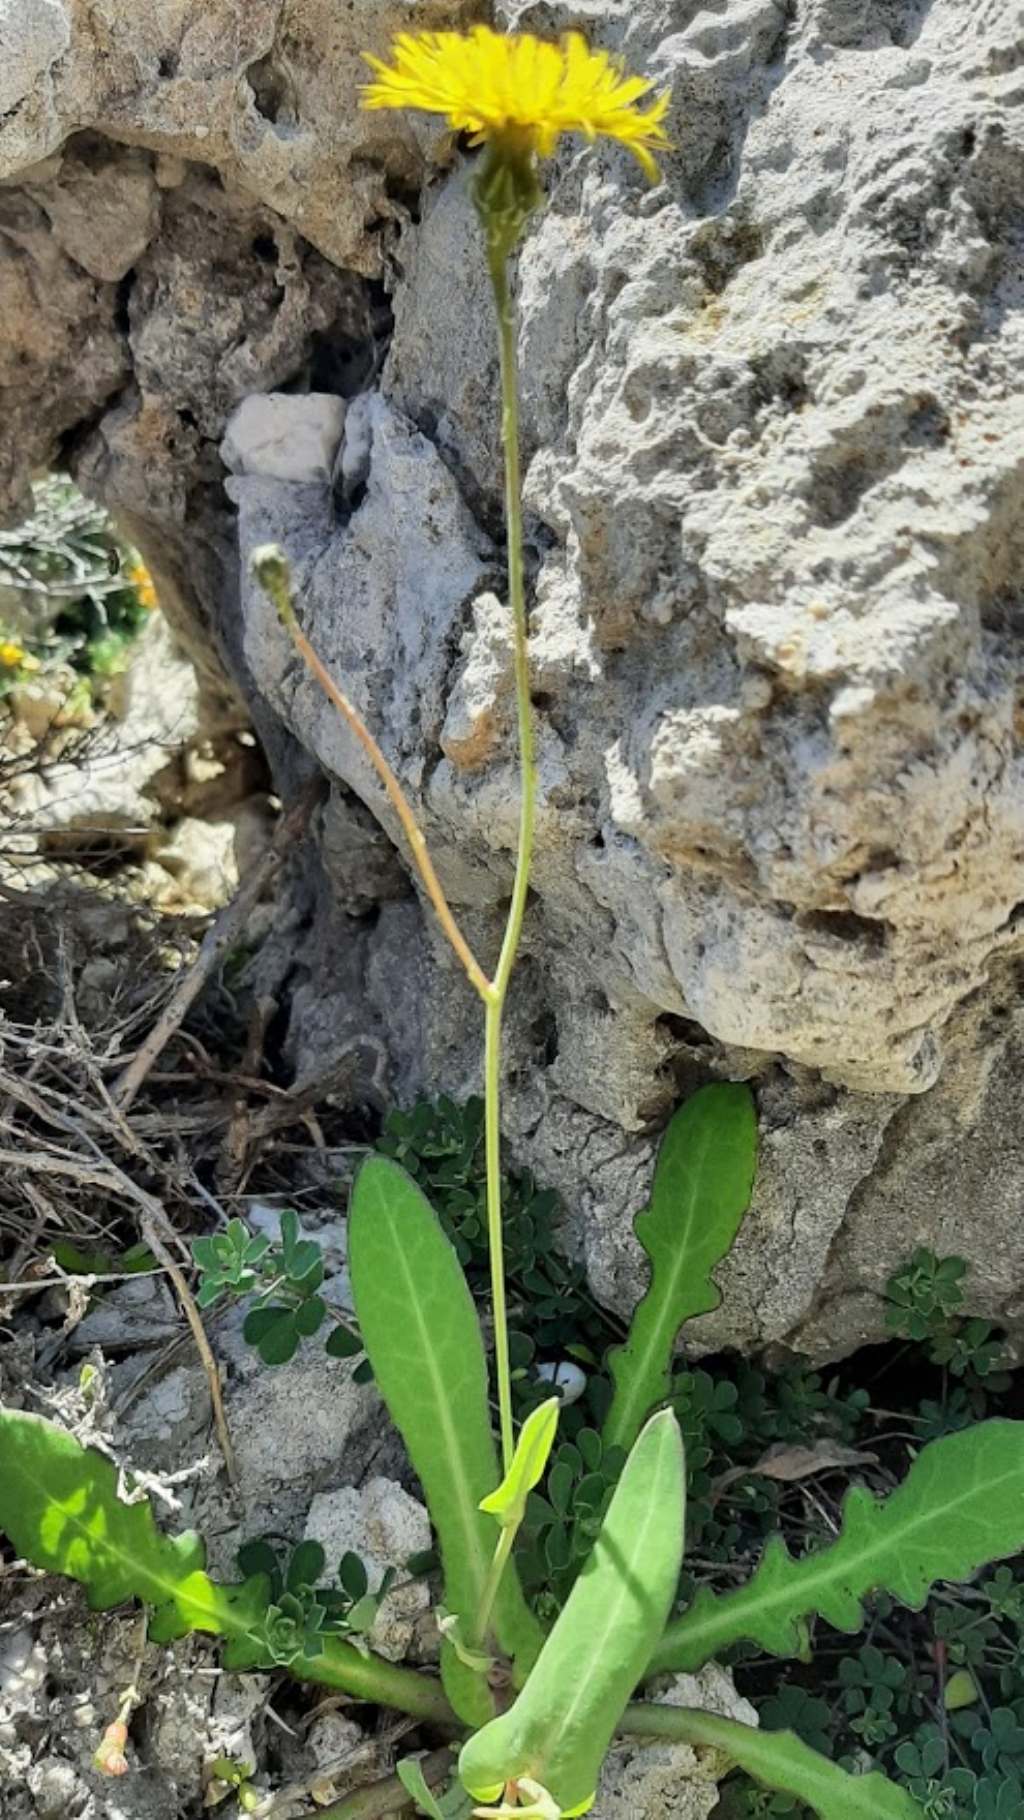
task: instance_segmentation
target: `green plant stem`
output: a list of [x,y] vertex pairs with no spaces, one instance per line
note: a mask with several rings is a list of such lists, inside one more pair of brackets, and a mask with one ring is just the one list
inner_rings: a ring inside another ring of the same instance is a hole
[[[444,1726],[459,1726],[439,1680],[417,1670],[388,1662],[374,1654],[366,1655],[341,1639],[328,1637],[320,1655],[299,1657],[287,1666],[293,1678],[340,1689],[354,1698],[393,1708],[410,1716]],[[231,1635],[228,1623],[222,1623],[217,1627],[224,1635]]]
[[500,1120],[500,1070],[503,1003],[489,1000],[485,1009],[485,1152],[488,1235],[501,1446],[504,1473],[509,1471],[514,1452],[514,1439],[506,1298],[501,1197]]
[[519,1525],[508,1524],[502,1528],[480,1602],[480,1606],[476,1617],[471,1647],[483,1649],[495,1602],[505,1568],[510,1558]]
[[498,319],[502,399],[502,434],[505,462],[505,495],[510,609],[512,614],[521,784],[517,861],[508,918],[496,971],[486,1000],[485,1065],[485,1150],[488,1228],[503,1471],[509,1472],[514,1451],[510,1363],[508,1345],[501,1200],[500,1103],[502,1019],[509,982],[516,959],[527,904],[534,839],[537,781],[530,689],[523,550],[516,318],[508,277],[507,245],[489,241],[488,262]]

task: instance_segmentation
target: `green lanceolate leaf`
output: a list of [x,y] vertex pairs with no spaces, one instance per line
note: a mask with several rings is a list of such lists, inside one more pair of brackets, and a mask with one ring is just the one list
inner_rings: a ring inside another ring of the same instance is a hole
[[678,1740],[719,1751],[758,1781],[772,1789],[791,1794],[807,1804],[823,1820],[924,1820],[923,1810],[907,1791],[878,1772],[853,1776],[809,1747],[792,1732],[768,1732],[704,1711],[651,1704],[630,1707],[623,1727],[629,1734]]
[[669,1396],[672,1355],[680,1327],[688,1319],[717,1307],[721,1299],[710,1273],[730,1249],[750,1200],[756,1167],[757,1125],[752,1095],[745,1085],[720,1083],[701,1088],[674,1115],[660,1146],[649,1210],[637,1216],[635,1231],[651,1262],[651,1285],[635,1311],[627,1343],[611,1352],[609,1366],[616,1386],[602,1436],[606,1446],[630,1447],[650,1411]]
[[[479,1507],[498,1481],[499,1471],[489,1415],[486,1361],[477,1313],[456,1255],[428,1201],[406,1171],[389,1159],[373,1156],[363,1164],[356,1179],[349,1216],[349,1267],[360,1331],[376,1379],[422,1485],[441,1550],[445,1605],[469,1636],[482,1599],[494,1550],[494,1525]],[[493,1609],[494,1628],[502,1649],[516,1661],[517,1675],[525,1675],[543,1637],[523,1598],[512,1564],[504,1574]],[[443,1663],[445,1686],[468,1723],[482,1723],[494,1709],[487,1683],[446,1649]]]
[[693,1670],[739,1639],[748,1639],[778,1657],[801,1653],[807,1615],[818,1612],[841,1632],[859,1631],[864,1621],[861,1600],[881,1588],[912,1609],[921,1609],[934,1582],[967,1580],[984,1563],[1017,1553],[1024,1545],[1024,1422],[993,1420],[933,1442],[923,1450],[899,1488],[881,1503],[862,1487],[852,1489],[845,1500],[843,1530],[834,1544],[794,1561],[779,1536],[772,1538],[752,1579],[745,1586],[717,1597],[702,1588],[690,1610],[668,1628],[651,1664],[652,1670]]
[[463,1748],[459,1764],[462,1783],[479,1800],[493,1800],[509,1780],[527,1777],[549,1791],[565,1814],[583,1807],[594,1794],[602,1759],[674,1596],[682,1557],[685,1497],[685,1470],[680,1430],[672,1411],[662,1411],[648,1423],[634,1447],[605,1516],[596,1544],[522,1691],[509,1711],[483,1728]]
[[528,1415],[517,1439],[513,1460],[508,1473],[500,1486],[480,1503],[480,1509],[496,1518],[503,1527],[518,1527],[522,1522],[528,1495],[538,1484],[545,1470],[556,1435],[561,1400],[556,1397],[547,1400]]
[[[42,1569],[71,1577],[86,1586],[91,1608],[104,1611],[128,1599],[139,1598],[155,1610],[148,1629],[154,1642],[165,1642],[195,1630],[223,1636],[229,1642],[225,1660],[230,1667],[266,1666],[269,1580],[260,1574],[239,1585],[219,1585],[206,1575],[204,1543],[193,1533],[170,1538],[157,1529],[148,1500],[127,1504],[118,1495],[118,1473],[112,1462],[52,1423],[20,1411],[0,1410],[0,1526],[20,1555]],[[350,1694],[443,1721],[451,1712],[436,1681],[366,1655],[336,1637],[327,1637],[317,1657],[298,1656],[289,1664],[294,1675],[344,1689]]]

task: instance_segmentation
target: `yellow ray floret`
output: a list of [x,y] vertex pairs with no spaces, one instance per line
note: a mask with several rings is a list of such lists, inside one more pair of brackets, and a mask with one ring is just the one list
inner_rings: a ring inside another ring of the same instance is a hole
[[628,147],[653,182],[659,175],[653,152],[670,148],[663,124],[669,104],[668,95],[659,95],[643,107],[636,105],[653,90],[650,80],[630,76],[605,52],[592,50],[580,33],[568,33],[558,45],[527,34],[502,35],[483,25],[466,34],[454,32],[400,33],[394,41],[390,65],[366,53],[376,79],[363,88],[363,106],[370,109],[413,108],[445,115],[453,130],[470,132],[487,141],[511,133],[541,156],[550,156],[563,133],[580,133],[592,140],[605,135]]

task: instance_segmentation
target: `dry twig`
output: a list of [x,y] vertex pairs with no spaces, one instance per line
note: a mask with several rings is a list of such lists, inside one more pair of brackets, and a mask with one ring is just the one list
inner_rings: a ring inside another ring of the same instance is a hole
[[166,1233],[174,1244],[181,1244],[160,1202],[137,1184],[113,1162],[91,1163],[54,1147],[23,1151],[0,1150],[0,1167],[7,1166],[99,1187],[114,1195],[120,1195],[134,1202],[140,1212],[139,1224],[143,1239],[171,1278],[193,1337],[207,1380],[219,1443],[231,1484],[238,1487],[237,1465],[224,1410],[219,1370],[186,1279],[162,1234]]
[[233,946],[249,914],[297,840],[302,836],[313,812],[325,793],[326,781],[318,774],[280,821],[271,843],[241,884],[235,898],[216,917],[203,940],[197,958],[183,976],[156,1024],[122,1073],[114,1088],[114,1100],[122,1112],[127,1111],[154,1063],[178,1029],[208,979]]

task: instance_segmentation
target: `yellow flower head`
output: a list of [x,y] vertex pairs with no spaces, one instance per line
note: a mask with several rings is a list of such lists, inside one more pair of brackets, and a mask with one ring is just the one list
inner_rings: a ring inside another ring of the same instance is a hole
[[147,610],[154,610],[158,603],[155,585],[147,568],[143,563],[138,562],[127,571],[127,578],[134,590],[140,605]]
[[0,666],[11,669],[24,667],[27,655],[23,647],[13,640],[3,640],[0,644]]
[[592,51],[580,33],[568,33],[558,46],[529,34],[502,35],[483,25],[466,34],[451,32],[400,33],[394,41],[391,65],[365,54],[377,78],[363,88],[363,106],[369,109],[413,108],[444,115],[454,130],[473,133],[481,143],[507,141],[512,149],[550,157],[563,133],[581,133],[591,140],[604,135],[628,147],[653,182],[659,174],[653,152],[670,148],[663,124],[670,100],[664,93],[640,108],[637,104],[654,86],[648,79],[630,76],[605,51]]

